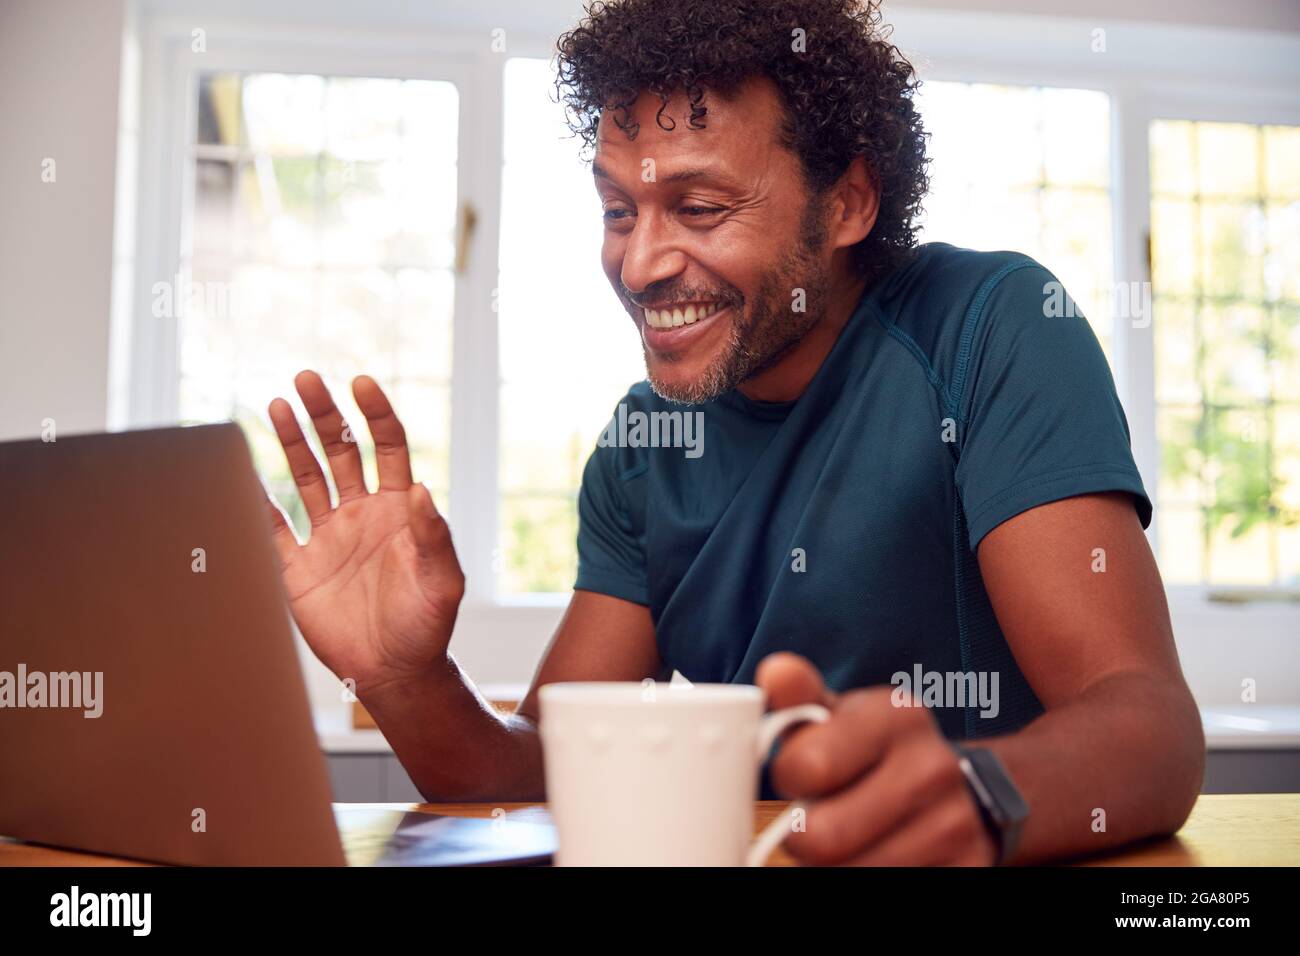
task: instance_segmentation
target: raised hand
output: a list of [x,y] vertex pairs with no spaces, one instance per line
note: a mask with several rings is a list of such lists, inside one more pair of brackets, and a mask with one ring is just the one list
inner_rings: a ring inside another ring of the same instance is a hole
[[339,501],[332,507],[329,485],[289,403],[280,397],[270,402],[269,413],[311,523],[310,538],[300,544],[279,505],[268,501],[287,594],[294,618],[312,650],[341,679],[355,679],[359,694],[391,682],[416,678],[446,660],[448,644],[464,589],[464,578],[445,522],[424,485],[413,484],[405,432],[386,396],[373,379],[363,375],[352,381],[353,393],[375,444],[379,483],[374,493],[367,489],[358,447],[319,374],[303,370],[294,382],[323,447]]

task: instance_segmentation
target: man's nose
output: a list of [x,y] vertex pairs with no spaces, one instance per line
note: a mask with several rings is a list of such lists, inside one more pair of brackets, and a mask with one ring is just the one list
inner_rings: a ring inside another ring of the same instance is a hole
[[629,237],[625,248],[621,271],[621,280],[628,291],[638,295],[656,283],[679,276],[686,267],[686,255],[673,244],[667,224],[662,217],[649,215],[639,217]]

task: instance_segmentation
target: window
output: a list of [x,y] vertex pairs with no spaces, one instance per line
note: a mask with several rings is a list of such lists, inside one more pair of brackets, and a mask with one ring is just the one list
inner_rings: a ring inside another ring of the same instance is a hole
[[929,136],[931,191],[924,202],[923,239],[983,250],[1013,250],[1033,256],[1060,280],[1109,353],[1111,339],[1113,266],[1111,233],[1109,97],[1098,91],[925,81],[916,99]]
[[[364,371],[384,381],[409,429],[417,478],[428,482],[460,534],[462,558],[486,602],[568,592],[576,572],[576,500],[584,464],[618,399],[645,374],[637,333],[600,269],[601,214],[580,140],[568,133],[544,45],[512,47],[513,56],[470,56],[449,38],[432,66],[426,50],[303,46],[293,56],[238,50],[178,59],[175,77],[195,77],[196,128],[171,140],[161,193],[179,180],[188,207],[177,237],[169,202],[160,201],[160,253],[140,293],[157,317],[175,318],[177,337],[142,335],[139,356],[162,369],[158,386],[134,394],[134,414],[142,421],[236,419],[248,433],[259,469],[301,524],[303,518],[264,410],[271,396],[291,394],[291,377],[301,366],[320,369],[354,421],[347,380]],[[1250,116],[1275,125],[1196,121],[1195,101],[1172,104],[1136,84],[1102,91],[1105,75],[1035,66],[964,68],[959,58],[923,84],[916,99],[929,134],[932,184],[921,222],[921,240],[1026,252],[1057,274],[1090,322],[1114,366],[1134,436],[1134,452],[1156,498],[1158,558],[1170,585],[1296,585],[1300,580],[1300,146],[1293,111]],[[1118,278],[1139,276],[1149,184],[1154,318],[1150,328],[1115,320]],[[457,263],[457,202],[473,203],[491,241],[472,246],[466,271]],[[481,438],[494,466],[472,469]],[[453,314],[456,328],[456,409],[452,408]],[[460,451],[450,448],[454,414]],[[1131,129],[1150,134],[1135,148]],[[1212,120],[1234,119],[1226,105]]]
[[[314,367],[326,378],[347,421],[361,423],[347,383],[363,371],[384,382],[407,426],[416,477],[428,483],[441,505],[448,495],[449,388],[453,294],[453,231],[457,193],[457,90],[447,82],[249,73],[213,73],[200,76],[196,135],[191,157],[193,217],[175,288],[156,288],[155,314],[176,317],[180,331],[180,418],[199,422],[231,417],[245,428],[258,468],[301,528],[305,518],[264,409],[273,396],[293,396],[292,377],[301,367]],[[365,466],[374,481],[373,452],[363,440]]]
[[645,377],[641,346],[635,327],[600,269],[601,210],[588,164],[582,161],[581,140],[569,134],[562,107],[554,101],[552,68],[547,60],[515,58],[505,64],[504,143],[499,299],[501,392],[500,403],[498,593],[568,592],[576,576],[577,494],[584,464],[617,403],[631,385]]
[[1162,462],[1158,490],[1160,559],[1166,582],[1223,585],[1300,585],[1300,127],[1159,120],[1151,125],[1152,263],[1158,428]]

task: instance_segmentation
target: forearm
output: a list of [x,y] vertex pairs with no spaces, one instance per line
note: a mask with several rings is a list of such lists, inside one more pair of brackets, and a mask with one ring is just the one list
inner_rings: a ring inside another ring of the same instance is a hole
[[422,677],[358,691],[362,702],[383,732],[417,788],[431,802],[542,800],[544,792],[541,746],[535,723],[524,717],[498,712],[476,689],[449,655],[445,662]]
[[1175,832],[1183,824],[1201,788],[1204,766],[1204,739],[1198,710],[1182,682],[1140,674],[1120,674],[1099,681],[1074,700],[1050,710],[1019,733],[968,743],[996,751],[1031,809],[1013,863],[1032,863],[1098,851],[1145,837]]

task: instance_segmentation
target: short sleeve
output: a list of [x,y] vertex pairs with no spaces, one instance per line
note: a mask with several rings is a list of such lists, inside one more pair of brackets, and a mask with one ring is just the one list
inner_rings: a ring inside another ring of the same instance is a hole
[[626,498],[627,489],[619,468],[614,448],[598,447],[590,457],[584,469],[578,502],[578,566],[575,589],[602,593],[638,604],[648,605],[644,536],[634,526],[632,511]]
[[1090,326],[1050,272],[1030,260],[1007,269],[967,319],[952,384],[963,420],[956,477],[972,551],[989,531],[1017,514],[1050,502],[1077,495],[1116,491],[1131,492],[1143,528],[1150,524],[1152,508],[1132,456],[1128,426],[1107,361]]

